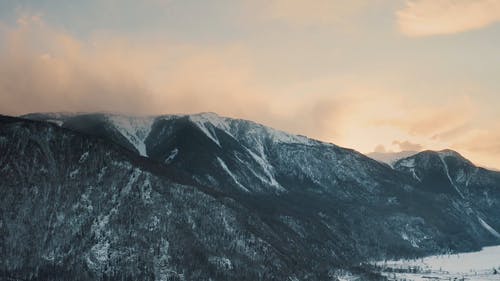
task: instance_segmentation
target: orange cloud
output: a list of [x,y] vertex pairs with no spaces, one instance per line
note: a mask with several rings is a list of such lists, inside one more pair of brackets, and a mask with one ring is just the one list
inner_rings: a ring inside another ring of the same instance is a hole
[[445,34],[453,34],[485,27],[494,23],[500,21],[500,2],[495,0],[409,0],[403,9],[397,12],[397,18],[400,31],[404,34],[411,37],[425,36]]
[[500,127],[496,126],[490,127],[492,128],[473,129],[463,134],[461,138],[455,140],[450,146],[450,147],[459,151],[466,157],[467,157],[477,164],[490,168],[494,168],[499,169],[499,164],[498,159],[500,159]]
[[407,141],[399,141],[395,140],[394,142],[393,140],[393,145],[397,145],[398,146],[400,151],[421,151],[423,147],[420,144],[414,143]]
[[[34,111],[108,111],[131,112],[140,114],[189,111],[218,110],[223,106],[213,102],[214,108],[205,105],[215,95],[230,95],[246,88],[248,67],[244,61],[237,59],[239,51],[237,47],[225,46],[218,48],[203,48],[157,40],[137,44],[126,38],[102,36],[95,36],[86,41],[78,39],[65,32],[54,28],[46,24],[39,18],[23,16],[16,27],[4,26],[1,31],[1,41],[0,46],[3,50],[0,55],[0,110],[5,113],[16,114]],[[248,95],[243,95],[252,100],[259,100]],[[188,109],[188,102],[193,105]],[[248,101],[249,105],[255,101]]]
[[458,147],[464,149],[468,151],[479,153],[491,153],[496,157],[500,156],[500,127],[496,127],[489,130],[481,129],[472,130],[465,138],[465,139],[454,144],[453,146]]
[[467,125],[473,118],[478,106],[469,97],[455,98],[444,104],[431,104],[423,103],[419,104],[415,102],[409,103],[408,100],[404,101],[393,110],[391,117],[379,117],[373,121],[373,125],[386,125],[396,127],[412,135],[418,136],[433,137]]
[[[188,113],[211,111],[228,116],[249,119],[287,131],[304,135],[369,152],[375,144],[384,144],[388,149],[396,147],[392,140],[406,140],[432,149],[448,147],[452,144],[467,141],[462,135],[469,135],[478,105],[469,98],[450,98],[446,104],[438,104],[434,99],[431,103],[408,97],[412,95],[423,98],[410,87],[402,89],[388,82],[400,78],[397,73],[341,74],[337,72],[313,79],[309,77],[280,84],[266,83],[262,76],[274,75],[265,68],[271,61],[258,68],[255,50],[239,44],[195,45],[161,39],[141,38],[141,40],[112,34],[94,34],[87,39],[78,38],[43,21],[43,17],[24,16],[14,27],[0,23],[0,113],[5,114],[19,114],[41,111],[108,111],[141,114]],[[476,151],[473,159],[482,159],[488,152]],[[492,125],[484,123],[484,129]]]
[[244,47],[236,44],[200,46],[162,40],[149,39],[140,42],[123,37],[110,36],[106,34],[95,35],[87,40],[81,40],[64,31],[52,27],[39,18],[23,17],[23,21],[16,26],[3,26],[0,32],[0,67],[0,111],[4,114],[18,114],[43,111],[107,111],[142,114],[187,113],[213,111],[223,115],[250,119],[292,132],[318,137],[326,132],[331,136],[337,131],[333,128],[337,118],[343,112],[337,104],[343,102],[327,97],[285,97],[273,94],[273,90],[257,85],[251,53]]
[[[87,51],[80,41],[64,33],[55,31],[38,22],[25,21],[17,27],[2,30],[2,45],[3,51],[0,56],[0,98],[2,102],[0,108],[3,112],[14,114],[29,111],[44,110],[49,111],[65,109],[71,111],[83,111],[91,109],[98,110],[106,110],[105,106],[113,103],[116,110],[125,110],[130,109],[130,103],[134,103],[139,108],[145,105],[135,93],[148,94],[145,85],[139,81],[128,71],[117,69],[113,63],[112,58]],[[120,99],[112,99],[111,96],[120,96]]]
[[378,145],[374,148],[374,152],[377,153],[387,153],[387,150],[384,145],[380,144]]

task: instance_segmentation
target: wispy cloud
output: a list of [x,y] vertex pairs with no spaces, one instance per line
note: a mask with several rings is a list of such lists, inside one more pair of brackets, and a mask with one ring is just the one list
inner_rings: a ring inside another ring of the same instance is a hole
[[463,140],[456,142],[453,146],[475,153],[486,153],[490,154],[490,157],[495,157],[497,158],[500,154],[500,128],[498,125],[496,128],[492,128],[488,130],[484,129],[477,129],[469,131]]
[[436,101],[432,104],[426,103],[420,103],[403,101],[395,107],[391,115],[382,116],[373,120],[373,125],[386,125],[398,128],[406,132],[410,135],[419,136],[424,136],[430,138],[435,136],[466,125],[472,120],[478,109],[479,105],[469,96],[455,97],[447,102],[438,105]]
[[461,137],[454,139],[454,140],[450,147],[459,151],[466,157],[470,159],[478,165],[482,165],[486,167],[498,169],[499,165],[498,160],[500,157],[500,127],[496,125],[490,127],[473,129],[463,133]]
[[479,29],[500,21],[500,1],[494,0],[409,0],[404,8],[397,12],[397,18],[400,31],[404,34],[412,37],[459,33],[470,30]]

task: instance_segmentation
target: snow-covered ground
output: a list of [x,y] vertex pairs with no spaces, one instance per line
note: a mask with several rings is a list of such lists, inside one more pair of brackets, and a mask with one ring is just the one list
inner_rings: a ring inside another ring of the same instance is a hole
[[[483,281],[500,280],[500,246],[484,247],[480,252],[478,252],[431,256],[420,259],[377,262],[374,264],[383,268],[383,274],[390,280],[412,280],[416,281],[427,280],[464,280]],[[497,274],[494,274],[496,269]]]

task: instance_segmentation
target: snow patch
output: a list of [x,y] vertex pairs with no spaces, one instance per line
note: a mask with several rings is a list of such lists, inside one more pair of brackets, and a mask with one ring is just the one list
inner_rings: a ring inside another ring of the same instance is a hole
[[236,177],[229,169],[224,161],[218,157],[217,156],[217,161],[218,161],[220,165],[223,169],[233,180],[240,188],[247,192],[249,192],[249,190],[245,187],[238,181]]
[[119,115],[108,115],[107,118],[115,127],[137,150],[142,156],[147,156],[145,141],[151,131],[151,127],[154,121],[155,121],[155,117],[135,117]]
[[254,172],[255,177],[256,176],[262,181],[274,187],[278,190],[281,191],[285,191],[285,187],[284,189],[277,181],[274,176],[274,168],[265,158],[265,156],[256,154],[249,149],[247,147],[247,150],[252,157],[259,165],[262,169],[264,173],[267,178],[265,178],[261,176]]
[[97,244],[93,245],[87,258],[87,264],[92,268],[99,268],[108,261],[110,244],[107,237],[109,234],[106,230],[107,226],[109,222],[109,215],[99,215],[96,221],[92,224],[91,229],[97,240]]
[[79,163],[83,163],[88,157],[89,156],[89,152],[88,151],[84,153],[83,153],[80,158],[79,161]]
[[449,180],[451,184],[460,196],[461,198],[465,199],[465,198],[463,194],[458,187],[459,186],[456,186],[452,179],[450,175],[448,166],[443,158],[448,155],[445,153],[439,153],[439,157],[443,165],[446,175]]
[[409,159],[404,159],[399,162],[399,165],[403,167],[410,168],[414,168],[415,166],[415,159],[413,158],[407,158]]
[[[406,260],[386,261],[374,262],[375,265],[382,267],[382,274],[386,276],[390,280],[484,280],[498,280],[498,275],[493,275],[493,268],[500,269],[500,246],[484,247],[480,252],[454,254],[452,255],[436,255],[420,259]],[[410,270],[418,272],[404,272]],[[401,271],[399,273],[390,271]]]
[[267,127],[266,126],[266,130],[269,135],[274,142],[279,143],[298,144],[311,145],[312,141],[306,137],[297,135],[290,134],[285,132]]
[[171,163],[177,155],[179,151],[176,147],[175,149],[172,150],[167,158],[166,158],[164,162],[167,164]]
[[47,122],[55,124],[59,126],[60,128],[64,123],[64,121],[60,120],[53,119],[50,119],[46,120]]
[[407,159],[402,159],[398,164],[402,167],[408,168],[411,173],[413,178],[420,182],[421,182],[421,178],[417,175],[416,170],[416,166],[415,159],[413,158],[405,158]]
[[[481,225],[489,232],[494,236],[498,238],[500,238],[500,233],[499,233],[488,224],[482,219],[478,216],[478,219]],[[500,261],[500,257],[499,255],[499,259]]]
[[218,268],[224,270],[232,270],[233,268],[233,266],[231,260],[225,257],[212,256],[208,259],[210,263],[214,265]]
[[91,229],[97,237],[98,237],[104,234],[105,232],[105,228],[109,222],[109,215],[99,215],[97,220],[91,227]]
[[97,261],[97,262],[101,264],[105,263],[108,259],[108,254],[110,246],[110,244],[107,240],[103,240],[96,244],[91,248],[91,251],[94,257]]
[[411,168],[412,176],[417,180],[420,182],[421,182],[421,181],[420,177],[416,174],[416,172],[414,168]]
[[130,191],[133,185],[137,180],[138,179],[140,174],[141,174],[141,170],[137,168],[133,170],[133,172],[129,179],[129,180],[124,188],[123,187],[122,193],[124,194],[128,194]]
[[340,269],[332,272],[330,275],[333,275],[334,278],[335,276],[337,280],[342,281],[357,281],[362,280],[357,276],[355,275],[350,272],[345,270]]
[[417,244],[417,240],[410,237],[409,237],[407,233],[403,232],[402,234],[401,232],[401,236],[403,240],[410,242],[411,246],[415,248],[419,248],[419,245]]
[[152,186],[150,179],[150,175],[148,174],[146,174],[143,184],[141,188],[141,195],[143,202],[147,204],[151,204],[153,203],[151,198]]
[[155,231],[158,227],[159,223],[160,225],[160,220],[155,214],[151,219],[151,220],[148,226],[149,231]]
[[217,128],[223,131],[232,136],[230,132],[230,128],[226,118],[221,117],[214,113],[201,113],[199,114],[189,115],[189,119],[213,141],[221,148],[221,144],[215,132],[214,128]]
[[[252,136],[256,139],[260,139],[266,137],[276,143],[299,144],[309,145],[313,144],[313,141],[306,137],[287,133],[282,131],[278,130],[258,124],[251,121],[221,117],[214,113],[199,113],[201,114],[188,115],[189,119],[193,122],[210,138],[220,147],[220,143],[215,133],[214,128],[217,128],[223,131],[238,141],[242,141],[244,137]],[[238,128],[242,124],[248,125],[245,131],[246,136],[242,137],[237,134]]]
[[79,168],[76,169],[70,172],[69,176],[71,177],[69,178],[73,178],[72,179],[76,177],[76,176],[79,172]]

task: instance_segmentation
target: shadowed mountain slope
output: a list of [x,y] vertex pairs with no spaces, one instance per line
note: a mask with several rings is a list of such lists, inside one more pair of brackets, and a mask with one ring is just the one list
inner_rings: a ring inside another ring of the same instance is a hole
[[[83,272],[81,280],[128,277],[141,279],[204,280],[210,277],[220,280],[285,280],[289,278],[303,280],[336,280],[336,269],[345,268],[352,270],[362,261],[390,257],[409,257],[441,252],[473,250],[499,242],[494,233],[499,215],[493,208],[500,198],[494,172],[483,170],[470,179],[468,186],[477,191],[468,193],[459,185],[462,196],[439,173],[442,162],[428,160],[429,183],[423,172],[398,161],[393,169],[352,150],[275,130],[250,121],[226,118],[211,114],[147,117],[134,117],[104,114],[65,115],[57,114],[33,114],[25,117],[50,122],[36,122],[4,116],[0,121],[0,159],[2,227],[1,249],[5,254],[0,265],[3,273],[30,279],[42,274]],[[475,171],[444,157],[450,177],[458,176],[460,170]],[[490,208],[470,203],[477,198],[490,201]],[[453,183],[462,183],[457,177]],[[22,246],[28,240],[31,246]]]

